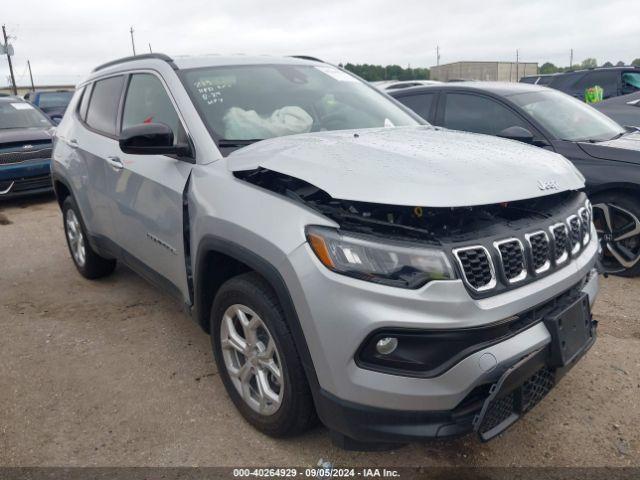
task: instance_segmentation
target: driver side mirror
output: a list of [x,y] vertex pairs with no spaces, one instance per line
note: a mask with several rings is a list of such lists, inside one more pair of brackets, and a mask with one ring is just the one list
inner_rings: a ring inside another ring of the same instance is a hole
[[174,137],[173,132],[170,127],[162,123],[150,123],[135,125],[123,130],[120,135],[119,140],[120,149],[125,153],[143,155],[173,155],[186,157],[191,156],[191,147],[187,144],[180,144],[174,145]]
[[518,126],[512,126],[505,129],[498,133],[498,137],[510,139],[518,141],[525,143],[532,144],[534,139],[532,132],[525,128]]

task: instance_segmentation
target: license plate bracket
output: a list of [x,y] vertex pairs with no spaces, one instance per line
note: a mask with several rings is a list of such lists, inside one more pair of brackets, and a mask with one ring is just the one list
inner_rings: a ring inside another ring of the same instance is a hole
[[552,313],[543,320],[551,336],[551,342],[549,346],[548,366],[553,367],[564,367],[576,360],[591,341],[594,334],[594,328],[588,294],[583,294],[571,304],[560,311]]

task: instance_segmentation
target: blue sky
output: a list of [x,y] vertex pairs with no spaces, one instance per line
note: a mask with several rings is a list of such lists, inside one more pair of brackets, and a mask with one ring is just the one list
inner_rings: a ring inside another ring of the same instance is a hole
[[[640,43],[638,35],[638,13],[632,9],[630,1],[603,0],[559,1],[451,0],[444,2],[409,0],[327,0],[319,1],[173,0],[124,0],[99,1],[59,0],[55,2],[24,0],[18,3],[4,0],[0,13],[0,23],[5,23],[13,36],[15,70],[19,85],[28,83],[26,60],[30,58],[36,83],[75,83],[97,64],[132,53],[128,27],[134,26],[138,52],[148,52],[150,42],[154,50],[170,54],[233,53],[262,54],[309,54],[337,63],[342,62],[430,66],[435,64],[436,45],[440,46],[442,63],[464,60],[515,60],[515,50],[519,48],[521,61],[551,62],[567,66],[571,47],[576,63],[587,57],[595,57],[598,61],[629,62],[640,56]],[[0,62],[0,85],[7,85],[8,67],[4,57]]]

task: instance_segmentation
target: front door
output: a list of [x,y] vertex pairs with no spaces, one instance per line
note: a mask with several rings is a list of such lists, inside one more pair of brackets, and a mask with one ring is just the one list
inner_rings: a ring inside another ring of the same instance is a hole
[[[193,165],[187,161],[163,155],[142,155],[126,154],[118,149],[118,153],[111,161],[111,171],[114,178],[112,195],[116,204],[113,213],[116,240],[126,255],[142,275],[148,274],[152,280],[162,282],[186,302],[190,302],[185,259],[183,212],[183,196]],[[151,73],[137,73],[129,76],[122,110],[121,130],[144,123],[164,123],[173,129],[175,143],[187,143],[186,131],[168,91],[160,77]]]

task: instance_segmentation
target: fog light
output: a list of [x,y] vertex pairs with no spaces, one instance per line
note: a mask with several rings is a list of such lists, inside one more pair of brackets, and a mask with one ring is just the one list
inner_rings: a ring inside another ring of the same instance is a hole
[[377,352],[383,355],[387,355],[392,353],[398,346],[398,342],[397,338],[393,337],[385,337],[381,339],[376,343],[376,348]]

